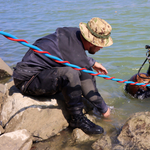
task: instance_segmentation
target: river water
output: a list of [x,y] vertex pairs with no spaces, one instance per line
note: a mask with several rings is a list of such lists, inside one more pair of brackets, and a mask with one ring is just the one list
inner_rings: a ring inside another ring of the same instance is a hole
[[[111,35],[113,39],[114,43],[112,46],[102,49],[95,55],[88,55],[92,57],[97,61],[103,64],[103,66],[107,68],[108,72],[108,76],[128,80],[132,75],[136,74],[146,57],[146,52],[145,45],[150,45],[150,0],[105,0],[107,1],[99,0],[42,0],[37,1],[31,0],[0,0],[0,30],[7,32],[21,39],[24,39],[31,44],[37,39],[50,33],[54,32],[57,27],[69,26],[78,27],[79,22],[87,22],[93,17],[99,17],[107,21],[113,28]],[[96,76],[99,91],[105,100],[105,101],[112,109],[112,114],[110,118],[110,123],[100,118],[97,122],[104,127],[106,133],[118,129],[131,114],[142,111],[149,111],[150,99],[142,100],[138,100],[133,98],[124,92],[124,84],[110,80],[106,80]],[[18,61],[20,61],[28,49],[28,48],[18,43],[10,41],[1,35],[0,38],[0,56],[12,69]],[[141,71],[146,73],[148,66],[148,61]]]

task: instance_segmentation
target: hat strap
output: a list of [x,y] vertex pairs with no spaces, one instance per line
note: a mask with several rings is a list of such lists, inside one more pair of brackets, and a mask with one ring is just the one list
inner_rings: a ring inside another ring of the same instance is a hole
[[87,28],[92,34],[93,35],[98,38],[104,39],[108,39],[111,33],[107,34],[109,35],[103,35],[105,34],[101,35],[100,35],[93,31],[89,25],[88,26],[89,22],[88,21],[87,26]]

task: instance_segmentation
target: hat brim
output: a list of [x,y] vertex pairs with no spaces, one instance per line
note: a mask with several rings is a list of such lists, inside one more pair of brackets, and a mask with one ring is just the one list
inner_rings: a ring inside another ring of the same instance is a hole
[[79,24],[79,25],[81,33],[86,40],[96,46],[101,47],[107,47],[113,44],[113,41],[111,37],[110,38],[110,35],[108,39],[104,39],[98,38],[92,35],[91,33],[87,28],[87,24],[82,22]]

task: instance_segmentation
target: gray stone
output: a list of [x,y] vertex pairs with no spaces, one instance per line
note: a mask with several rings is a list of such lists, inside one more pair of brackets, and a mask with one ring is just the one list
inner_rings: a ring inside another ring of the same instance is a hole
[[84,133],[81,129],[77,128],[75,129],[74,129],[71,136],[74,143],[77,143],[85,141],[90,139],[90,136]]
[[22,130],[18,130],[13,132],[7,133],[4,134],[0,136],[0,150],[30,150],[32,145],[32,140],[30,135],[27,130],[23,129]]
[[112,149],[112,145],[110,137],[108,135],[104,135],[103,137],[99,139],[95,142],[92,144],[92,148],[95,150],[111,150]]
[[0,84],[0,93],[4,93],[2,94],[6,93],[6,88],[4,84]]
[[[5,85],[1,84],[0,85],[0,114],[1,112],[1,111],[4,101],[6,97],[6,93],[5,95],[6,91]],[[0,119],[1,121],[1,117]]]
[[138,150],[145,149],[150,149],[150,117],[150,112],[139,112],[137,113],[136,113],[128,119],[122,128],[122,130],[118,137],[118,139],[121,145],[123,145],[125,149],[130,149],[128,150],[136,149],[140,149]]

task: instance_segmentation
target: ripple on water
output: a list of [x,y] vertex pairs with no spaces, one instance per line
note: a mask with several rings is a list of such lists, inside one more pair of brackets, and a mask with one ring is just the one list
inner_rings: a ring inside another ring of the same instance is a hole
[[[132,75],[136,74],[139,68],[145,59],[146,53],[145,45],[150,45],[149,12],[150,3],[146,0],[141,1],[139,0],[126,1],[118,0],[113,1],[81,0],[55,0],[51,1],[47,0],[41,1],[28,0],[24,1],[14,0],[15,1],[9,0],[4,1],[0,0],[0,20],[1,30],[9,33],[19,38],[27,40],[31,45],[37,39],[50,33],[54,32],[57,27],[70,26],[78,26],[80,22],[86,22],[93,17],[100,17],[110,23],[113,29],[111,35],[113,39],[114,43],[112,46],[102,49],[95,55],[88,55],[92,57],[97,61],[103,64],[103,66],[107,68],[110,77],[114,76],[114,77],[122,79],[129,79]],[[114,130],[113,126],[117,129],[124,120],[131,114],[140,111],[148,110],[149,103],[149,99],[141,101],[133,98],[125,93],[123,88],[125,84],[118,83],[114,81],[106,80],[97,76],[96,78],[98,89],[101,94],[108,105],[113,106],[112,113],[112,122],[108,123],[104,122],[104,125],[110,125]],[[21,60],[28,48],[20,44],[8,40],[2,36],[0,36],[0,56],[11,68],[16,65],[17,62]],[[143,67],[142,72],[147,72],[148,64]],[[62,136],[62,141],[64,140],[65,136]],[[103,120],[99,120],[103,125]],[[110,131],[108,127],[106,131]],[[83,147],[87,145],[83,143]],[[63,135],[67,135],[67,133]]]

